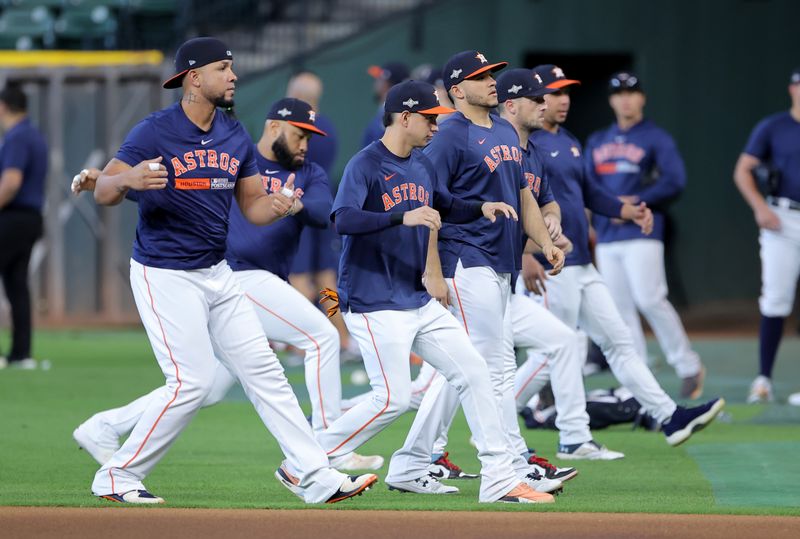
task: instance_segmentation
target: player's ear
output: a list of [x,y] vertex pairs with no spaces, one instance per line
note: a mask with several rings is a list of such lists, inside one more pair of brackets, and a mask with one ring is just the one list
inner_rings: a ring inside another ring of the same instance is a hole
[[450,95],[456,99],[462,99],[464,98],[464,94],[459,84],[452,86],[450,90]]

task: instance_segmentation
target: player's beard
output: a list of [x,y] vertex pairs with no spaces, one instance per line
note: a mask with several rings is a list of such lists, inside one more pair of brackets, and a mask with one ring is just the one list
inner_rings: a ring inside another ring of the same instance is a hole
[[481,107],[488,109],[494,108],[498,106],[498,101],[497,96],[478,96],[467,94],[466,96],[466,100],[469,105]]
[[213,104],[217,107],[225,109],[233,109],[234,105],[234,100],[225,98],[224,94],[217,97],[212,100]]
[[277,161],[284,169],[293,171],[301,167],[305,160],[291,153],[286,143],[285,134],[280,134],[273,143],[271,148],[276,157]]

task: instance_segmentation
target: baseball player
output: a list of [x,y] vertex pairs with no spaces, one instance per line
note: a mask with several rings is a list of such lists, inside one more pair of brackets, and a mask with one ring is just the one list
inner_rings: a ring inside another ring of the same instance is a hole
[[[762,287],[759,305],[761,313],[760,332],[760,365],[759,374],[752,383],[747,401],[753,403],[773,401],[771,376],[778,348],[782,337],[784,321],[792,310],[800,267],[800,155],[800,67],[791,72],[788,90],[791,100],[791,109],[768,116],[755,127],[735,167],[734,180],[743,197],[753,210],[756,223],[760,230],[760,253],[762,268]],[[790,396],[790,404],[800,405],[800,392]],[[759,191],[756,179],[760,179],[767,194],[766,199]]]
[[[262,135],[256,146],[256,160],[266,193],[280,193],[290,175],[294,173],[297,197],[290,216],[266,227],[255,226],[245,219],[237,205],[231,204],[226,258],[246,296],[254,306],[265,334],[271,339],[293,345],[305,352],[306,383],[312,406],[311,424],[315,434],[321,431],[340,415],[341,392],[338,333],[321,312],[286,281],[291,261],[298,247],[299,237],[305,226],[318,227],[327,225],[332,201],[326,174],[319,166],[304,159],[311,134],[326,136],[315,124],[316,113],[306,102],[288,98],[276,101],[269,110]],[[119,448],[119,439],[128,434],[147,406],[148,398],[140,398],[123,407],[98,413],[79,426],[73,434],[80,447],[86,449],[101,465]],[[235,377],[220,363],[211,391],[203,403],[204,408],[220,402],[236,382]],[[338,470],[379,469],[384,462],[381,456],[362,456],[351,452],[331,463]],[[91,189],[100,172],[86,172],[79,179],[74,191]]]
[[609,85],[609,103],[616,117],[614,124],[591,135],[584,151],[587,181],[600,183],[611,193],[635,204],[643,201],[653,212],[653,232],[646,236],[635,223],[612,219],[600,214],[593,214],[592,221],[598,237],[595,252],[597,266],[613,297],[621,316],[632,333],[638,356],[647,358],[646,343],[639,316],[641,311],[652,329],[669,363],[682,380],[680,393],[683,398],[696,399],[702,394],[705,371],[698,355],[692,348],[678,314],[667,298],[667,285],[664,264],[665,207],[682,192],[686,183],[684,163],[671,136],[651,121],[644,118],[645,96],[640,78],[630,72],[619,72],[611,77]]
[[[562,69],[554,65],[540,65],[534,71],[545,85],[558,91],[544,96],[547,103],[542,129],[534,132],[530,138],[544,157],[551,188],[561,208],[563,232],[573,241],[574,249],[567,257],[566,266],[559,276],[548,279],[547,291],[550,310],[571,328],[581,327],[600,347],[617,379],[630,390],[645,410],[662,423],[662,429],[669,445],[677,445],[687,440],[693,433],[711,422],[724,406],[724,399],[715,399],[701,406],[690,408],[678,407],[659,385],[636,350],[631,334],[619,313],[604,281],[592,264],[588,247],[588,223],[584,208],[609,217],[634,221],[646,234],[652,229],[652,214],[643,201],[636,205],[622,201],[608,193],[597,184],[586,179],[580,142],[561,125],[566,120],[570,103],[569,89],[580,82],[566,77]],[[581,446],[561,444],[557,456],[564,459],[579,450]],[[546,383],[548,366],[544,365],[532,385],[537,383],[536,393]]]
[[[410,397],[409,353],[414,350],[442,374],[458,391],[483,466],[479,499],[483,502],[505,501],[527,503],[553,503],[552,495],[535,492],[518,478],[506,451],[497,407],[492,401],[484,402],[480,399],[491,391],[486,365],[455,318],[427,292],[433,274],[439,271],[435,233],[444,221],[469,222],[485,217],[488,224],[498,226],[517,215],[513,207],[499,202],[462,201],[439,189],[434,165],[418,150],[429,142],[437,131],[436,115],[454,111],[440,105],[431,84],[411,80],[394,86],[386,96],[384,122],[386,129],[383,137],[358,153],[348,164],[333,205],[332,218],[344,239],[338,286],[340,307],[351,335],[358,341],[374,393],[372,399],[357,404],[320,435],[321,444],[331,456],[352,451],[388,425],[408,408]],[[442,494],[457,492],[458,488],[445,486],[425,473],[408,480],[386,481],[392,489],[407,492]]]
[[[522,279],[517,282],[518,293],[511,295],[511,311],[513,335],[513,347],[528,348],[529,354],[545,355],[543,359],[528,361],[517,369],[514,392],[517,412],[522,395],[526,402],[532,396],[525,391],[544,361],[549,364],[552,372],[557,407],[569,416],[563,420],[558,416],[561,444],[584,444],[583,448],[569,456],[574,459],[611,460],[623,458],[624,454],[610,450],[593,441],[586,406],[581,368],[582,362],[577,334],[523,291],[527,287],[541,293],[542,282],[537,281],[536,271],[531,272],[531,265],[542,268],[527,252],[523,257]],[[567,242],[566,236],[561,234],[560,211],[551,191],[538,153],[528,139],[534,128],[540,128],[545,107],[543,95],[556,91],[544,87],[528,69],[509,69],[498,76],[496,86],[501,116],[514,127],[523,156],[523,169],[527,183],[541,209],[543,217],[554,240]],[[578,475],[575,468],[555,468],[542,457],[529,454],[527,445],[519,432],[515,415],[508,426],[515,451],[525,456],[529,463],[544,467],[546,478],[566,481]],[[443,454],[448,430],[457,406],[450,404],[448,426],[434,444],[433,461]],[[428,471],[437,475],[443,472],[432,465]]]
[[[529,253],[523,255],[522,279],[517,281],[517,293],[512,295],[511,308],[514,347],[528,348],[528,355],[536,354],[543,355],[549,366],[558,417],[556,423],[560,433],[560,445],[583,444],[584,448],[569,455],[575,459],[602,460],[615,460],[625,457],[622,453],[610,450],[594,441],[589,426],[581,368],[583,360],[579,353],[581,349],[577,334],[543,306],[528,295],[529,291],[543,293],[544,284],[538,271],[541,267]],[[543,217],[555,242],[568,241],[561,231],[561,213],[552,191],[539,154],[529,139],[533,130],[541,128],[545,109],[545,95],[557,91],[547,87],[528,69],[514,69],[503,72],[496,80],[501,114],[516,130],[524,157],[523,166],[529,186],[542,211]],[[530,364],[541,365],[541,360],[523,363],[518,369],[514,391],[516,411],[529,383],[536,375]],[[518,452],[528,452],[521,435],[516,437]]]
[[230,205],[234,195],[245,219],[260,226],[274,222],[299,209],[292,175],[283,184],[289,193],[265,194],[248,134],[238,122],[216,108],[232,106],[236,77],[232,70],[232,53],[225,44],[215,38],[203,37],[186,41],[175,54],[176,74],[164,83],[165,88],[182,88],[182,100],[149,116],[135,126],[98,179],[93,194],[100,205],[118,205],[130,189],[135,191],[140,214],[131,262],[131,283],[138,310],[167,384],[149,397],[149,402],[126,441],[96,473],[91,489],[95,495],[115,502],[149,504],[165,501],[147,491],[142,482],[191,420],[211,391],[220,360],[239,379],[265,425],[274,435],[287,459],[282,467],[306,502],[336,502],[361,493],[377,481],[376,475],[347,476],[330,467],[329,460],[316,441],[274,353],[270,349],[251,302],[246,298],[224,258]]
[[[516,131],[508,122],[489,113],[498,103],[496,87],[492,74],[506,66],[506,62],[490,63],[480,51],[467,50],[452,56],[442,72],[457,111],[443,122],[438,135],[424,150],[435,166],[441,182],[454,196],[472,201],[500,199],[520,210],[524,232],[539,246],[558,272],[564,259],[562,251],[554,245],[523,172],[523,158]],[[506,220],[491,225],[482,221],[460,224],[445,224],[438,237],[442,268],[452,309],[489,367],[493,395],[501,409],[506,449],[511,452],[516,472],[538,491],[551,491],[561,488],[561,481],[547,479],[543,470],[533,467],[516,451],[512,436],[520,436],[513,393],[516,362],[513,351],[510,306],[511,289],[522,258],[522,238],[519,224]],[[413,480],[427,473],[435,441],[450,423],[454,409],[453,386],[435,381],[426,394],[403,447],[394,454],[390,462],[387,483]]]

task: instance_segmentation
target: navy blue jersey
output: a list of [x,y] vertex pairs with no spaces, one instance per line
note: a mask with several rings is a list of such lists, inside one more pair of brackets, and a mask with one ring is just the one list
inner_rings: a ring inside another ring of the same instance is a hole
[[[528,187],[522,167],[522,154],[517,133],[506,120],[492,115],[492,126],[488,128],[476,125],[460,113],[453,113],[442,122],[436,135],[424,150],[437,172],[439,186],[460,200],[506,202],[520,214],[520,190]],[[521,228],[519,222],[499,216],[495,223],[482,219],[460,225],[444,224],[439,232],[439,249],[444,277],[453,278],[459,258],[464,267],[490,267],[499,273],[513,273],[521,268]]]
[[[303,210],[293,216],[287,217],[267,226],[258,226],[249,222],[241,212],[237,204],[231,204],[230,221],[225,257],[234,271],[259,269],[266,270],[286,280],[298,247],[301,232],[306,225],[323,229],[329,222],[328,217],[331,209],[332,199],[326,174],[318,164],[307,161],[302,167],[295,171],[295,189],[302,189]],[[279,192],[292,172],[261,155],[256,148],[255,153],[264,188],[269,193]]]
[[308,147],[306,159],[319,165],[330,179],[333,166],[335,162],[338,149],[338,136],[335,127],[328,116],[318,113],[316,115],[315,126],[326,133],[328,136],[312,135],[308,143]]
[[[561,126],[555,134],[543,129],[535,131],[531,136],[530,140],[537,148],[544,161],[550,186],[555,197],[561,208],[563,233],[572,241],[574,248],[566,257],[565,266],[591,264],[588,240],[588,222],[584,208],[587,207],[594,212],[609,216],[619,216],[622,203],[615,197],[593,182],[586,181],[581,146],[577,139]],[[551,266],[541,254],[537,254],[537,259],[547,267]]]
[[781,177],[779,188],[776,196],[788,198],[800,202],[800,123],[792,117],[790,113],[786,111],[772,115],[764,119],[755,127],[743,152],[755,157],[780,171]]
[[7,169],[18,169],[22,174],[22,183],[18,191],[4,208],[24,208],[41,210],[44,202],[44,194],[48,163],[48,148],[41,134],[31,123],[27,117],[12,127],[6,134],[0,146],[0,174]]
[[539,152],[529,140],[527,148],[522,150],[523,154],[523,169],[526,182],[539,206],[543,206],[555,200],[543,163],[543,158]]
[[[341,306],[344,311],[367,312],[382,310],[404,310],[422,307],[431,299],[422,284],[422,277],[425,267],[429,230],[426,226],[410,227],[396,224],[370,234],[358,235],[343,234],[338,280],[338,290]],[[400,158],[389,151],[381,141],[375,141],[355,155],[346,166],[332,209],[332,215],[342,208],[354,208],[378,214],[406,212],[424,205],[431,206],[436,179],[430,161],[418,150],[414,150],[409,158]]]
[[385,130],[383,123],[384,108],[382,104],[378,110],[368,123],[362,135],[362,147],[365,147],[382,137]]
[[615,123],[605,129],[594,133],[589,137],[585,150],[585,167],[588,181],[601,183],[610,193],[619,196],[636,196],[653,210],[654,218],[653,232],[649,236],[642,233],[640,227],[632,222],[614,223],[606,216],[594,214],[592,218],[599,243],[646,238],[663,240],[664,230],[664,206],[682,192],[686,184],[686,174],[684,164],[674,141],[670,135],[651,121],[645,120],[624,131]]
[[253,145],[247,133],[238,121],[218,110],[209,131],[203,131],[188,119],[179,102],[145,118],[131,130],[115,157],[131,166],[161,156],[168,173],[168,184],[165,189],[142,191],[137,194],[139,218],[132,257],[141,264],[160,268],[188,270],[210,267],[224,258],[228,228],[228,218],[236,180],[258,174]]

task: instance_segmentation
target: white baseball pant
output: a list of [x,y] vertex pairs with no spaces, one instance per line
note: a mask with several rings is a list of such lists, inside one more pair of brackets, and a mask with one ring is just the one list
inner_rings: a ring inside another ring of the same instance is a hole
[[149,394],[147,406],[125,443],[95,475],[91,490],[98,496],[144,488],[142,481],[164,455],[203,404],[211,390],[221,361],[240,380],[246,393],[267,428],[275,437],[293,470],[297,472],[305,501],[312,503],[324,501],[337,491],[346,476],[329,467],[327,456],[316,441],[278,360],[270,348],[251,303],[244,294],[225,260],[209,268],[185,271],[148,267],[131,260],[131,284],[135,301],[155,355],[166,379],[166,386]]
[[692,348],[679,316],[667,298],[668,290],[664,265],[664,243],[655,239],[634,239],[598,244],[595,251],[597,267],[609,289],[621,316],[631,331],[639,357],[647,358],[646,342],[639,315],[639,311],[645,317],[653,331],[666,357],[667,362],[673,367],[679,377],[685,378],[697,375],[702,368],[699,356]]
[[[510,491],[519,483],[504,443],[503,431],[496,405],[481,398],[491,392],[486,364],[472,345],[463,329],[448,311],[432,299],[422,308],[406,310],[387,310],[368,313],[345,312],[344,319],[351,335],[358,342],[373,391],[372,398],[364,401],[349,410],[320,435],[320,443],[331,457],[351,452],[375,435],[408,409],[411,398],[411,385],[409,356],[412,349],[434,367],[457,390],[478,450],[478,457],[482,463],[481,475],[480,500],[486,502],[495,501]],[[428,447],[423,470],[409,480],[426,476],[430,452]],[[387,482],[397,479],[390,466]]]
[[770,206],[779,218],[781,225],[780,230],[776,231],[761,229],[759,238],[760,244],[760,254],[762,269],[762,288],[759,303],[761,314],[770,317],[787,317],[791,312],[795,297],[798,278],[800,274],[800,211]]
[[[527,460],[517,449],[522,445],[514,398],[514,375],[516,371],[516,360],[513,349],[510,307],[510,274],[499,274],[489,267],[464,268],[459,260],[453,279],[446,279],[450,293],[451,308],[457,320],[462,323],[473,345],[486,361],[491,383],[491,392],[500,408],[504,443],[519,477],[526,475],[530,469]],[[418,478],[430,463],[431,453],[442,450],[443,437],[457,412],[458,404],[455,388],[436,378],[428,390],[417,413],[415,422],[402,448],[395,452],[391,460],[387,480],[401,481]]]
[[[312,408],[312,428],[315,433],[320,432],[340,415],[341,387],[339,360],[339,336],[335,328],[320,311],[292,286],[272,273],[262,270],[234,271],[236,279],[255,309],[264,332],[271,339],[292,345],[305,351],[305,378]],[[95,414],[101,423],[110,428],[119,438],[128,435],[148,405],[150,393],[124,406]],[[216,369],[212,386],[203,402],[202,407],[211,406],[223,400],[237,380],[221,362]]]
[[[419,407],[426,392],[436,377],[440,376],[434,367],[428,363],[423,361],[420,370],[414,379],[411,384],[411,399],[409,405],[409,410],[417,410]],[[341,404],[342,412],[346,411],[363,401],[373,398],[373,393],[371,390],[355,396],[349,399],[342,399]]]
[[647,412],[662,423],[670,418],[676,409],[676,404],[663,390],[655,379],[642,357],[637,353],[631,333],[618,311],[609,291],[598,271],[590,264],[565,267],[561,273],[548,279],[547,284],[548,304],[550,311],[569,327],[574,329],[580,327],[598,345],[605,356],[614,375],[621,384],[629,389]]

